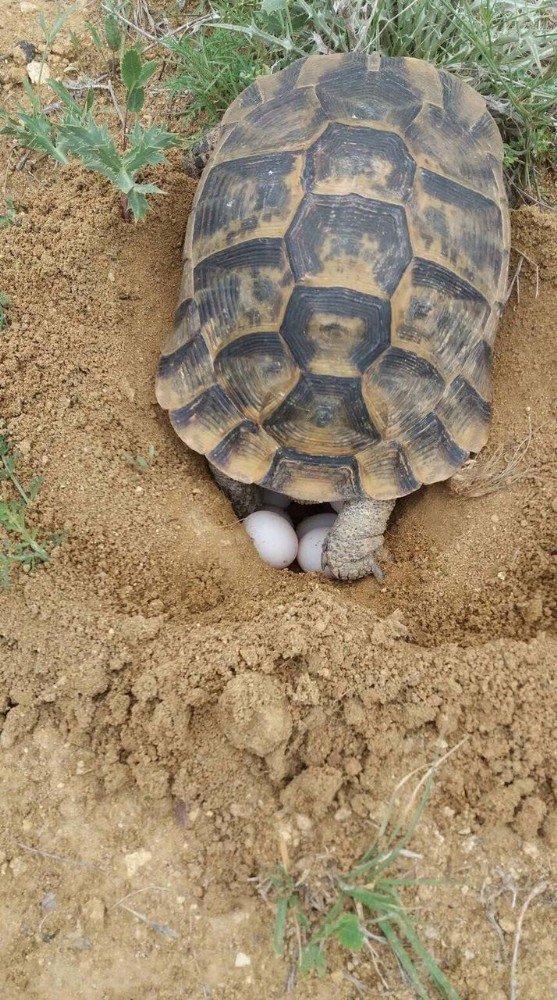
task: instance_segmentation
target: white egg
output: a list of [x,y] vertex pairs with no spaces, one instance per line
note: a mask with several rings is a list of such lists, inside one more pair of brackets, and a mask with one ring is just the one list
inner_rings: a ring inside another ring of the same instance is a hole
[[308,531],[318,527],[329,529],[335,522],[337,515],[332,512],[325,512],[313,515],[303,519],[298,525],[296,531],[300,541]]
[[269,511],[275,513],[287,521],[291,526],[293,523],[292,519],[288,511],[278,506],[269,504],[265,504],[261,509],[265,511]]
[[336,501],[331,503],[332,508],[337,512],[337,514],[341,512],[345,506],[345,502],[343,501]]
[[[321,525],[312,528],[306,532],[300,540],[298,549],[297,560],[300,567],[304,572],[317,572],[322,571],[322,554],[324,542],[329,530],[329,526]],[[327,577],[332,575],[329,570],[324,570]]]
[[273,511],[261,510],[249,515],[243,522],[245,529],[252,540],[259,555],[263,561],[276,568],[284,568],[290,565],[296,558],[298,546],[298,541],[295,531],[284,516]]
[[267,489],[263,489],[263,502],[265,506],[279,507],[283,509],[287,508],[291,502],[291,498],[281,493]]

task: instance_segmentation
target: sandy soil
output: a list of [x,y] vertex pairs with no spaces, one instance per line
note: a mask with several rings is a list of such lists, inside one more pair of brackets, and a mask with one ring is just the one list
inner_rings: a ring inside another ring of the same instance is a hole
[[[290,968],[272,953],[272,909],[259,897],[254,880],[279,864],[281,837],[296,871],[317,879],[325,856],[342,869],[369,843],[398,780],[441,748],[465,742],[440,770],[432,803],[415,837],[411,875],[457,879],[458,886],[422,887],[408,899],[427,942],[464,998],[508,997],[512,949],[521,907],[533,886],[548,882],[525,916],[518,966],[519,997],[528,1000],[557,996],[555,874],[551,866],[557,840],[556,642],[554,633],[557,226],[556,214],[526,207],[513,214],[514,268],[526,256],[499,333],[495,364],[495,421],[482,463],[502,447],[507,455],[532,431],[521,479],[492,496],[465,499],[442,484],[400,502],[388,538],[395,561],[382,587],[372,580],[342,586],[316,576],[274,571],[261,563],[198,456],[185,450],[156,406],[152,382],[160,343],[171,321],[180,277],[180,247],[194,187],[175,156],[158,176],[167,194],[139,226],[125,224],[108,184],[77,166],[58,170],[45,160],[5,176],[20,213],[17,225],[0,231],[0,289],[11,295],[10,325],[0,337],[0,411],[20,449],[22,476],[39,470],[45,478],[32,515],[42,533],[64,530],[67,536],[48,565],[31,577],[21,573],[0,599],[0,732],[2,795],[0,805],[0,934],[2,997],[33,1000],[282,997]],[[298,983],[295,996],[318,1000],[387,994],[366,956],[346,963],[333,950],[329,977]],[[54,5],[8,3],[0,30],[0,99],[9,105],[21,94],[10,49],[17,38],[37,39],[36,12]],[[380,950],[381,971],[395,998],[411,997],[392,961]],[[154,447],[153,467],[142,473],[125,456],[145,455]],[[1,155],[5,170],[19,158],[5,145]],[[249,956],[250,965],[234,966],[239,951]],[[93,58],[84,46],[80,67]]]

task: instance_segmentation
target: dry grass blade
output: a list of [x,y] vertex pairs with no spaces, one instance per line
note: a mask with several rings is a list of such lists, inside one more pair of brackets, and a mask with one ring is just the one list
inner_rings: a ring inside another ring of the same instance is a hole
[[460,497],[468,499],[484,497],[509,487],[521,480],[531,477],[534,473],[533,467],[524,465],[524,461],[532,443],[533,431],[530,423],[527,435],[521,440],[509,456],[508,445],[501,445],[483,462],[476,458],[472,459],[465,463],[461,470],[450,479],[449,488]]
[[510,981],[510,989],[509,996],[510,1000],[518,1000],[518,986],[517,973],[519,949],[522,933],[523,922],[527,911],[533,900],[544,892],[548,887],[547,881],[542,881],[532,888],[522,905],[516,927],[511,964]]

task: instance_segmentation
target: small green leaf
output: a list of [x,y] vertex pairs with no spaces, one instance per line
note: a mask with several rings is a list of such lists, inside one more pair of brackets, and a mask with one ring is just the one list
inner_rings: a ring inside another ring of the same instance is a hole
[[102,43],[100,35],[96,26],[89,22],[85,22],[85,26],[89,32],[92,38],[94,44],[96,48],[101,49],[102,47]]
[[280,956],[283,952],[288,908],[288,897],[281,897],[278,902],[275,922],[274,943],[274,949],[276,954]]
[[108,14],[104,24],[104,34],[108,45],[112,52],[117,52],[120,50],[122,43],[122,38],[117,17],[113,14]]
[[324,975],[326,968],[326,961],[324,953],[320,946],[311,941],[307,946],[302,949],[300,956],[300,971],[302,975],[306,975],[315,970],[320,976]]
[[145,97],[145,92],[142,87],[133,87],[128,93],[126,102],[128,110],[134,113],[139,113],[144,105]]
[[141,58],[137,49],[132,47],[125,52],[121,62],[121,70],[122,80],[127,90],[130,90],[139,83],[141,74],[142,67]]
[[142,86],[145,85],[157,70],[159,65],[157,60],[152,60],[143,64],[138,82],[138,84]]
[[266,14],[272,14],[284,12],[287,8],[288,0],[264,0],[261,4],[261,11]]
[[133,187],[129,192],[127,196],[128,204],[133,214],[136,221],[143,219],[147,213],[148,209],[148,203],[144,195],[139,191],[137,187]]
[[346,948],[352,951],[358,951],[363,945],[365,937],[360,925],[358,918],[355,913],[343,913],[338,919],[332,931],[340,943]]

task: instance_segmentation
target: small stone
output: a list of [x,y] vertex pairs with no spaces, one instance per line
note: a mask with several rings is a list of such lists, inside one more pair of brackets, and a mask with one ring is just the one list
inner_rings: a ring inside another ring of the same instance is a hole
[[86,924],[97,927],[101,927],[105,923],[106,908],[104,903],[100,898],[92,897],[83,904],[81,908],[83,918]]
[[9,863],[9,867],[12,874],[15,878],[17,878],[26,872],[28,867],[26,863],[20,858],[16,857]]
[[240,951],[236,953],[234,965],[237,968],[247,967],[251,965],[251,958],[246,954]]
[[551,503],[552,510],[555,512],[557,512],[557,497],[553,498],[553,499]]
[[498,515],[497,514],[493,514],[491,517],[491,521],[494,523],[498,523],[500,519]]
[[138,851],[130,853],[124,856],[124,861],[128,877],[132,876],[151,859],[152,853],[144,849],[139,849]]
[[506,574],[502,571],[497,574],[497,578],[502,581],[505,581],[506,577]]
[[25,65],[35,60],[37,53],[36,46],[31,42],[27,40],[19,40],[14,47],[12,51],[12,57],[15,62],[20,65]]
[[27,74],[25,66],[19,66],[15,65],[7,68],[5,72],[2,75],[5,83],[10,83],[16,85],[24,84],[23,83],[27,76]]
[[46,83],[50,77],[50,71],[48,66],[46,63],[41,66],[41,62],[34,60],[27,65],[27,74],[31,82],[36,85],[41,85]]
[[304,814],[297,814],[295,818],[298,829],[303,832],[308,832],[313,828],[313,824],[310,818]]
[[39,10],[39,6],[30,0],[21,0],[20,5],[20,9],[22,13],[33,13]]
[[352,811],[346,807],[341,807],[335,812],[334,817],[337,822],[344,822],[350,819],[352,815]]

